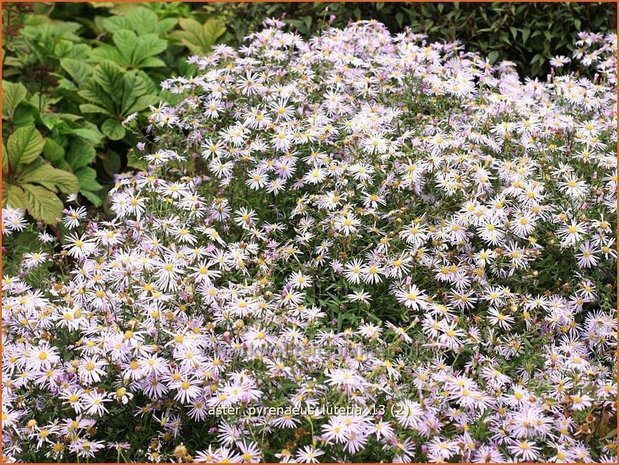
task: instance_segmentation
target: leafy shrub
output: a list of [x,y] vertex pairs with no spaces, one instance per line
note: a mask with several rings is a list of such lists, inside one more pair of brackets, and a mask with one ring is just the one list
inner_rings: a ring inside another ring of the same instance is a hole
[[571,55],[574,51],[574,44],[580,31],[610,32],[616,30],[616,3],[571,2],[567,3],[457,3],[434,3],[253,3],[219,4],[205,6],[206,11],[224,16],[230,33],[225,41],[240,44],[242,37],[258,28],[264,17],[279,17],[305,37],[309,37],[329,26],[344,28],[350,21],[375,19],[383,23],[393,32],[399,32],[410,26],[413,32],[427,34],[430,41],[460,41],[470,50],[477,51],[488,57],[492,63],[507,60],[515,62],[521,76],[545,78],[549,69],[546,64],[553,55]]
[[[162,84],[179,98],[177,103],[157,107],[149,117],[148,144],[135,147],[145,171],[120,175],[110,193],[111,219],[89,215],[82,209],[68,209],[62,223],[67,232],[59,241],[40,232],[42,244],[57,251],[25,255],[16,272],[3,279],[4,340],[3,451],[12,460],[263,462],[433,461],[486,462],[525,461],[616,462],[616,235],[616,35],[581,34],[575,59],[597,76],[595,81],[564,71],[566,59],[554,57],[549,82],[521,81],[510,63],[495,64],[452,43],[428,43],[413,32],[393,36],[378,22],[361,22],[305,41],[273,19],[240,50],[220,45],[210,56],[192,58],[197,75],[171,78]],[[8,207],[2,216],[5,236],[28,227],[21,211]],[[50,267],[47,279],[37,275],[40,267]]]
[[[140,5],[110,6],[111,16],[92,16],[92,20],[82,18],[80,22],[55,19],[54,11],[40,10],[38,14],[25,5],[5,5],[4,26],[6,39],[3,44],[4,74],[3,113],[3,141],[7,140],[12,132],[21,127],[33,127],[45,137],[46,149],[42,156],[54,167],[71,173],[77,177],[79,184],[78,192],[96,207],[101,206],[106,190],[102,184],[109,187],[113,177],[126,163],[126,153],[143,135],[128,128],[144,124],[149,107],[171,96],[160,90],[159,82],[179,72],[191,72],[184,59],[179,59],[185,46],[195,47],[190,38],[175,38],[171,32],[179,23],[178,18],[167,17],[171,10]],[[213,19],[202,33],[199,51],[204,54],[221,34],[221,24]],[[60,212],[55,197],[51,197],[45,209],[33,217],[50,223]],[[181,19],[181,25],[187,26],[189,19]],[[184,29],[178,29],[177,34],[185,34]],[[154,10],[163,12],[161,19]],[[62,5],[61,10],[72,8]],[[28,207],[29,214],[36,210]]]

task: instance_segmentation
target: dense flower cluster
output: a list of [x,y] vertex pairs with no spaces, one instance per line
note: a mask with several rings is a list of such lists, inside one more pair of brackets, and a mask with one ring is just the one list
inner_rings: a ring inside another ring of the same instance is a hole
[[[148,144],[139,145],[149,170],[120,176],[110,195],[110,217],[89,219],[84,208],[66,209],[63,241],[41,232],[41,242],[56,246],[56,252],[25,255],[18,275],[3,278],[3,445],[8,460],[122,460],[226,462],[455,461],[490,462],[514,461],[615,462],[616,243],[616,36],[583,34],[574,58],[580,74],[560,72],[571,59],[555,57],[547,82],[521,80],[510,63],[493,64],[455,44],[428,44],[412,32],[392,36],[377,22],[360,22],[342,30],[331,29],[307,42],[272,20],[239,51],[219,45],[210,56],[190,60],[200,70],[195,78],[170,78],[163,86],[178,97],[177,104],[153,108]],[[3,211],[3,232],[7,236],[28,227],[21,212],[9,207]],[[46,266],[52,270],[45,282],[32,283],[31,274]]]

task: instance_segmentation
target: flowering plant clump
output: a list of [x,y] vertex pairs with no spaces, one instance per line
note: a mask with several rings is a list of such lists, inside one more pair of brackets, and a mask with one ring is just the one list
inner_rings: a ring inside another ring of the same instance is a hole
[[[440,461],[497,462],[509,461],[616,462],[616,158],[616,35],[582,34],[573,59],[581,74],[560,74],[569,57],[556,57],[548,81],[520,80],[511,63],[493,64],[455,44],[427,44],[422,36],[406,32],[393,37],[379,22],[358,22],[343,30],[332,29],[306,42],[272,19],[239,50],[219,45],[210,56],[190,59],[200,71],[196,77],[169,79],[163,86],[178,97],[178,104],[153,108],[148,144],[138,146],[146,171],[119,176],[110,196],[111,218],[88,218],[83,208],[67,208],[62,241],[41,232],[42,252],[25,254],[17,272],[3,278],[3,450],[7,460],[261,462]],[[18,209],[3,210],[5,239],[29,227]]]

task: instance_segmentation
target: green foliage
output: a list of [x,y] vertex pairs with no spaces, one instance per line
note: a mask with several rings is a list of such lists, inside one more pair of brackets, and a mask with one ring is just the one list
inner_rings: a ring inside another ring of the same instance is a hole
[[[109,4],[79,4],[32,5],[4,5],[3,27],[4,31],[3,52],[4,76],[9,81],[3,81],[3,139],[5,143],[15,129],[26,126],[38,132],[44,141],[39,153],[51,167],[73,174],[79,182],[79,193],[95,206],[102,206],[106,186],[112,185],[112,176],[127,166],[126,152],[143,136],[123,124],[129,117],[136,120],[135,127],[144,127],[149,107],[170,96],[159,89],[160,81],[176,74],[187,74],[190,66],[186,64],[187,47],[194,53],[206,53],[226,29],[220,21],[200,17],[200,23],[185,17],[190,10],[185,6],[166,6],[151,4]],[[30,195],[34,202],[41,190],[27,191],[13,189],[10,196],[18,202]],[[192,21],[199,26],[199,33],[191,29]],[[32,212],[44,211],[42,207],[28,210]],[[180,36],[173,36],[175,27]]]
[[56,224],[62,213],[63,203],[56,193],[68,194],[75,193],[80,189],[80,182],[75,175],[67,171],[55,168],[40,156],[46,146],[46,141],[34,126],[25,126],[19,128],[8,137],[6,147],[2,146],[3,158],[3,205],[8,205],[25,210],[35,219],[50,224]]
[[228,32],[224,40],[229,43],[240,44],[244,36],[259,29],[263,18],[276,17],[286,22],[304,37],[315,35],[330,25],[341,28],[351,21],[375,19],[388,26],[392,32],[400,32],[409,26],[414,32],[427,34],[430,41],[461,41],[469,50],[481,52],[493,61],[503,60],[514,61],[522,76],[545,78],[548,69],[545,64],[550,57],[559,54],[571,56],[578,31],[605,32],[614,31],[616,27],[616,3],[507,3],[503,2],[489,3],[399,3],[256,3],[210,4],[203,7],[206,12],[225,16]]
[[182,30],[171,33],[170,37],[177,40],[189,49],[192,54],[201,55],[208,53],[213,45],[226,31],[226,27],[220,20],[213,18],[208,19],[203,25],[197,21],[190,18],[184,18],[179,20],[179,24]]

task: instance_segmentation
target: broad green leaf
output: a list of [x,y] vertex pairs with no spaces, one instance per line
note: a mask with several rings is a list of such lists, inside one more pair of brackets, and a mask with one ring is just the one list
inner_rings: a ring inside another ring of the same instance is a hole
[[131,27],[129,22],[125,16],[111,16],[113,17],[101,18],[101,26],[107,31],[113,33],[120,30],[126,29],[130,29]]
[[12,184],[6,183],[3,198],[3,206],[6,206],[7,204],[12,207],[21,209],[26,211],[26,196],[24,190],[20,187]]
[[126,17],[132,29],[139,35],[155,32],[159,32],[158,27],[159,22],[156,13],[145,7],[139,7],[131,10]]
[[25,205],[31,216],[37,220],[53,225],[57,223],[62,215],[63,205],[62,201],[52,192],[44,187],[27,184],[22,185],[25,194]]
[[65,70],[74,81],[79,84],[83,84],[92,74],[92,67],[88,65],[85,61],[69,58],[63,58],[60,62],[61,67]]
[[20,186],[24,183],[34,184],[38,184],[52,191],[59,191],[65,194],[76,193],[79,189],[79,182],[75,175],[67,171],[57,169],[47,164],[43,164],[35,168],[27,171],[19,177]]
[[112,98],[119,93],[122,85],[123,75],[123,70],[115,64],[109,62],[105,62],[97,65],[94,71],[93,77],[95,82]]
[[60,78],[59,80],[58,78],[58,88],[60,89],[67,90],[73,92],[77,92],[78,88],[73,82],[68,79],[64,78]]
[[34,124],[36,119],[35,115],[38,114],[38,110],[34,107],[26,100],[20,105],[16,108],[12,117],[11,122],[14,127],[30,126]]
[[90,167],[84,167],[74,173],[79,181],[81,191],[82,190],[97,191],[103,188],[96,180],[96,170]]
[[138,65],[145,59],[159,54],[166,50],[167,46],[167,41],[161,39],[155,34],[147,34],[138,38],[137,43],[133,44],[135,48],[133,56],[132,64]]
[[141,68],[158,68],[165,67],[166,63],[161,59],[156,57],[148,57],[140,61],[139,66]]
[[122,55],[117,48],[107,44],[103,44],[91,51],[91,58],[102,63],[108,62],[112,62],[126,67],[129,63]]
[[110,118],[105,121],[101,127],[102,131],[109,139],[114,140],[121,140],[125,136],[126,132],[125,128],[121,124],[121,123],[116,120]]
[[40,113],[40,119],[42,124],[50,130],[51,130],[58,125],[64,124],[65,122],[58,114],[52,113]]
[[119,30],[114,33],[112,38],[115,45],[127,64],[135,64],[133,57],[138,53],[137,49],[138,45],[138,38],[133,31],[125,30]]
[[69,129],[65,131],[62,131],[63,134],[74,135],[92,143],[92,144],[96,146],[101,142],[102,138],[102,134],[96,130],[88,128],[81,128],[77,129]]
[[9,82],[2,80],[2,113],[3,119],[6,118],[11,119],[17,106],[26,98],[27,90],[22,84]]
[[178,40],[195,54],[203,54],[209,52],[212,46],[226,31],[225,25],[219,19],[211,18],[203,24],[189,18],[183,18],[179,20],[179,24],[183,30],[171,32],[170,36]]
[[83,89],[78,92],[78,95],[90,102],[112,113],[114,111],[115,103],[114,99],[103,90],[98,84],[93,81],[88,81],[85,85]]
[[9,167],[14,170],[19,165],[27,165],[33,162],[39,155],[43,149],[45,142],[41,135],[34,126],[18,128],[8,139],[7,147]]
[[122,115],[126,116],[136,111],[140,111],[149,105],[144,106],[142,102],[138,102],[141,97],[146,97],[144,100],[151,102],[150,105],[159,100],[154,94],[158,92],[153,84],[143,72],[133,74],[126,74],[123,77],[123,89],[121,105],[121,111]]
[[74,172],[81,168],[89,165],[93,161],[96,156],[96,151],[92,144],[82,140],[78,140],[71,144],[71,147],[66,157],[66,160],[69,164]]
[[140,112],[148,108],[153,105],[158,104],[162,99],[154,95],[145,95],[140,97],[126,110],[124,114],[128,115],[136,112]]
[[64,148],[51,138],[45,138],[45,142],[43,150],[43,154],[45,158],[49,161],[55,166],[60,163],[64,160]]

